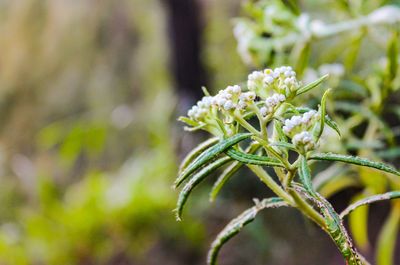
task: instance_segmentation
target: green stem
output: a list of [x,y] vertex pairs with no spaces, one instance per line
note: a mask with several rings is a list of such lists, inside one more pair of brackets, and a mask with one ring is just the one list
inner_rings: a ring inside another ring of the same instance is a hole
[[261,166],[253,165],[248,164],[247,167],[255,173],[263,183],[267,185],[274,193],[283,199],[288,203],[291,205],[295,205],[294,201],[272,178]]
[[242,117],[242,115],[235,112],[234,115],[234,117],[240,124],[242,126],[250,132],[258,136],[259,134],[260,136],[260,132],[257,130],[249,123]]

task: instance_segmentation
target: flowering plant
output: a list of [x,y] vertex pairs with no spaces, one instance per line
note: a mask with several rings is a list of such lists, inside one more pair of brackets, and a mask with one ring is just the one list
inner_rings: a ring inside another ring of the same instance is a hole
[[[212,97],[205,89],[205,97],[188,111],[188,116],[179,119],[189,125],[186,129],[190,131],[203,129],[215,136],[201,144],[188,154],[181,164],[178,178],[175,182],[175,188],[186,182],[179,195],[176,211],[177,219],[181,219],[183,208],[192,190],[211,173],[224,165],[229,164],[220,176],[213,187],[210,196],[212,201],[231,175],[243,166],[247,167],[269,188],[278,196],[255,201],[255,205],[230,222],[221,232],[212,244],[208,257],[208,264],[216,264],[217,254],[224,243],[240,231],[242,227],[254,220],[258,212],[267,208],[292,207],[297,209],[328,233],[349,265],[369,264],[355,248],[342,222],[343,218],[359,206],[382,200],[386,200],[400,197],[400,192],[396,191],[365,198],[352,204],[341,213],[337,213],[329,202],[318,191],[313,183],[311,165],[317,161],[341,162],[376,169],[391,174],[400,176],[400,172],[388,165],[355,156],[317,152],[323,144],[324,133],[328,126],[340,135],[339,127],[326,112],[326,102],[330,89],[325,91],[317,110],[298,105],[301,95],[316,87],[328,77],[326,75],[306,85],[297,80],[296,74],[291,67],[284,66],[273,69],[252,72],[248,77],[246,91],[237,85],[228,87]],[[266,170],[267,166],[273,170]]]

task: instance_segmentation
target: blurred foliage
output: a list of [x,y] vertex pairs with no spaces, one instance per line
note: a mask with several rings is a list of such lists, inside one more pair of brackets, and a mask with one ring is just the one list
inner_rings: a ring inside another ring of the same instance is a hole
[[[168,49],[163,6],[157,1],[57,1],[25,0],[21,1],[2,1],[0,8],[0,29],[3,33],[0,42],[3,55],[0,59],[1,159],[2,166],[0,248],[0,264],[114,264],[138,262],[142,264],[160,244],[179,245],[179,237],[187,243],[178,249],[192,254],[203,239],[202,226],[195,222],[182,225],[175,223],[172,213],[174,198],[169,182],[176,169],[176,162],[171,122],[176,100],[170,88],[168,66]],[[181,262],[178,257],[169,258]]]

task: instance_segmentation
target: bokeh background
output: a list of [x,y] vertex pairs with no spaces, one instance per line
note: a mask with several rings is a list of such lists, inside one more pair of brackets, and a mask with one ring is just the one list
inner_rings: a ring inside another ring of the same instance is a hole
[[[214,237],[230,219],[252,204],[251,199],[257,196],[263,197],[269,194],[254,177],[234,178],[223,191],[220,198],[213,204],[208,203],[209,185],[198,188],[189,203],[183,222],[176,222],[173,213],[177,192],[171,188],[180,158],[206,136],[200,133],[189,135],[175,119],[201,97],[201,86],[207,86],[211,92],[245,80],[249,70],[236,51],[237,44],[232,31],[232,19],[241,15],[241,0],[200,0],[0,0],[0,265],[52,264],[167,265],[205,264],[207,248]],[[287,265],[341,264],[341,260],[329,238],[293,211],[284,209],[262,213],[260,218],[229,243],[221,252],[220,265],[261,264]],[[350,195],[341,192],[342,199],[333,197],[338,208],[343,207]],[[382,215],[387,214],[388,204],[372,209]],[[381,226],[382,221],[377,217],[371,225]]]

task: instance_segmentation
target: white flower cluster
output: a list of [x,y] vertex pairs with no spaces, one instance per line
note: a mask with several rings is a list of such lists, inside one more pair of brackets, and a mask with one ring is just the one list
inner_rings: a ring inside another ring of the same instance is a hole
[[206,96],[201,99],[203,100],[198,101],[197,104],[192,107],[187,113],[190,118],[197,121],[200,121],[204,119],[210,111],[210,108],[212,104],[213,99],[214,98],[210,96]]
[[293,136],[292,141],[293,144],[297,147],[302,147],[307,151],[312,149],[315,147],[315,143],[313,139],[313,136],[307,131],[303,131]]
[[261,71],[255,71],[248,75],[248,79],[247,84],[249,90],[254,91],[258,88],[263,86],[264,73]]
[[226,89],[222,90],[213,98],[212,103],[214,105],[221,109],[228,111],[236,108],[242,110],[246,109],[248,105],[253,103],[256,98],[256,93],[252,91],[248,92],[242,92],[240,86],[237,85],[233,86],[228,86]]
[[265,100],[265,106],[263,106],[260,110],[261,115],[264,116],[274,111],[274,109],[287,99],[286,98],[285,95],[276,93],[269,97]]
[[258,92],[261,96],[265,96],[271,93],[271,89],[277,92],[282,93],[288,95],[292,91],[296,90],[299,86],[299,83],[296,78],[296,74],[290,66],[284,66],[273,69],[266,69],[262,72],[263,71],[255,71],[248,76],[248,80],[247,84],[249,90]]
[[314,110],[310,110],[302,115],[293,116],[289,119],[286,119],[284,123],[283,130],[284,133],[289,136],[293,135],[300,131],[307,130],[313,123],[313,122],[319,118],[319,114],[318,112]]
[[212,104],[220,108],[220,109],[229,110],[235,108],[234,100],[240,95],[241,91],[241,90],[240,86],[236,85],[234,86],[229,86],[225,89],[220,91],[212,100]]

